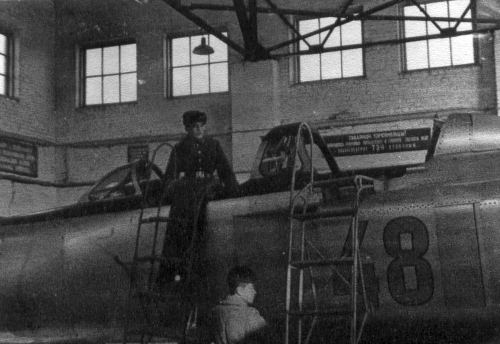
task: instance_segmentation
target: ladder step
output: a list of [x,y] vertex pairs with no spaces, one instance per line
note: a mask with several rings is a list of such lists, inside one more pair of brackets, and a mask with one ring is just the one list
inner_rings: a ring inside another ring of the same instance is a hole
[[332,209],[325,211],[312,212],[303,214],[293,214],[294,219],[303,221],[308,220],[325,218],[340,217],[351,216],[355,215],[356,211],[354,207],[350,206],[340,207]]
[[149,217],[143,218],[140,222],[141,224],[146,223],[166,222],[168,222],[171,220],[167,217],[163,216],[151,216],[153,217]]
[[291,261],[289,264],[294,267],[302,269],[305,268],[310,267],[329,266],[352,265],[354,262],[354,257],[342,257],[344,258],[332,259],[311,260],[297,261]]
[[[295,309],[288,312],[290,315],[299,316],[352,316],[353,312],[353,306],[351,302],[351,295],[339,295],[331,298],[328,302],[330,306],[317,309],[308,308],[301,310]],[[357,308],[361,311],[362,304],[362,300],[359,298]]]

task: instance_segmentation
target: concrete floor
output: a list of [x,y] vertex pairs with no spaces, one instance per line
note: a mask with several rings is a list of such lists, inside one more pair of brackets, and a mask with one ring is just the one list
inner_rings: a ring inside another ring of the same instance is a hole
[[[385,323],[371,324],[366,324],[361,340],[359,344],[435,344],[500,344],[500,327],[489,322],[480,322],[472,320],[466,321],[449,323],[432,321],[424,321],[409,323],[398,322],[394,321]],[[22,333],[0,332],[0,344],[118,344],[122,344],[120,340],[107,341],[97,335],[93,337],[86,337],[69,339],[55,336],[45,336],[31,337]],[[347,325],[340,323],[332,327],[330,322],[330,326],[321,327],[321,324],[315,329],[311,343],[318,344],[349,344],[349,330]],[[154,344],[178,344],[175,340],[164,338],[154,339]],[[296,343],[295,339],[292,343]]]

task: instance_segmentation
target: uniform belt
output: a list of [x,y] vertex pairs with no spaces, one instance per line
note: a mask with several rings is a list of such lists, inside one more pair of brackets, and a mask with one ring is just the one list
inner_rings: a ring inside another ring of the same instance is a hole
[[213,175],[209,173],[201,171],[196,171],[198,172],[186,174],[183,178],[184,179],[209,179],[213,178]]

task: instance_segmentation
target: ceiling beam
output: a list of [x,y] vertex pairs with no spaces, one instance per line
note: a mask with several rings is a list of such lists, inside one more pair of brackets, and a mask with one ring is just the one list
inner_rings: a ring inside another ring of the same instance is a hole
[[[376,6],[364,10],[362,5],[352,5],[352,0],[344,2],[342,7],[334,10],[308,10],[279,8],[270,0],[263,0],[269,6],[265,7],[257,6],[257,0],[232,0],[232,5],[218,5],[206,3],[189,3],[182,6],[182,0],[162,0],[167,4],[205,31],[218,38],[243,56],[245,60],[254,61],[279,58],[294,55],[312,54],[322,52],[338,51],[382,45],[400,44],[422,40],[482,33],[500,30],[500,19],[488,18],[466,18],[467,14],[476,2],[476,0],[469,0],[469,5],[459,18],[435,17],[429,15],[421,5],[420,0],[408,0],[413,4],[419,8],[423,14],[422,16],[409,16],[378,14],[380,12],[407,1],[407,0],[387,0]],[[301,41],[308,43],[306,39],[323,32],[330,34],[336,28],[356,20],[361,21],[367,20],[392,21],[432,21],[441,32],[435,35],[396,39],[392,39],[375,42],[364,42],[360,44],[350,46],[323,48],[324,43],[312,46],[308,44],[310,49],[302,51],[291,51],[287,53],[275,53],[279,49],[292,46]],[[266,48],[261,45],[258,36],[258,13],[275,14],[294,33],[294,37]],[[218,11],[224,11],[236,13],[244,43],[243,47],[223,34],[220,30],[216,29],[194,12],[195,10]],[[328,16],[338,18],[334,23],[309,33],[301,35],[288,16],[299,16],[322,17]],[[460,23],[472,23],[472,30],[462,31],[457,30]],[[453,24],[451,28],[440,28],[437,24],[441,22],[448,22]],[[488,23],[488,28],[482,25]]]
[[221,31],[216,29],[209,24],[203,19],[197,15],[186,9],[180,5],[180,1],[176,0],[162,0],[167,4],[198,26],[204,30],[208,33],[213,35],[225,43],[230,47],[242,55],[246,55],[246,50],[241,46],[224,35],[223,35]]
[[[428,21],[427,17],[408,16],[386,15],[370,15],[363,18],[364,20],[385,21]],[[459,21],[471,23],[475,22],[479,24],[500,24],[500,19],[476,18],[477,19],[467,18],[462,19],[454,17],[433,17],[436,21],[451,22],[457,22]]]
[[280,43],[268,48],[268,51],[272,51],[288,46],[288,45],[297,43],[301,40],[318,34],[322,32],[326,31],[338,26],[345,24],[354,20],[359,20],[364,18],[364,17],[385,9],[389,8],[405,0],[392,0],[380,5],[360,13],[356,15],[351,16],[346,19],[344,19],[331,25],[326,26],[318,30],[316,30],[305,35],[303,35],[301,39],[297,38],[293,38],[287,41]]
[[[288,9],[279,9],[280,13],[284,15],[315,16],[340,16],[342,11],[338,10],[310,10]],[[200,3],[196,4],[191,2],[191,4],[181,6],[190,10],[203,10],[218,11],[235,12],[236,8],[233,6],[223,5],[219,5]],[[361,12],[362,8],[362,5],[354,5],[347,10],[345,14],[347,16],[355,14]],[[272,8],[256,6],[256,13],[271,14],[276,13]]]
[[[439,38],[454,37],[473,34],[479,34],[490,33],[496,30],[500,30],[500,25],[498,25],[493,27],[487,28],[463,31],[459,31],[451,33],[445,35],[440,33],[431,35],[411,37],[407,38],[395,39],[384,40],[371,42],[366,42],[359,44],[350,45],[334,47],[327,48],[321,49],[320,53],[349,50],[375,46],[380,45],[390,45],[401,44],[420,41]],[[287,57],[295,55],[302,55],[317,54],[319,51],[311,51],[306,50],[300,51],[273,55],[277,58]]]

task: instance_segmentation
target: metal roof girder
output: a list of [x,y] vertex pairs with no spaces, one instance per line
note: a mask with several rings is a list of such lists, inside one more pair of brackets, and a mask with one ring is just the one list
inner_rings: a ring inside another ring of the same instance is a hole
[[[346,14],[346,12],[350,5],[352,4],[353,0],[349,0],[345,2],[341,9],[341,14]],[[333,33],[334,28],[331,28],[328,32],[323,41],[322,43],[321,41],[321,48],[322,50],[324,46],[331,35],[332,31]],[[337,17],[336,23],[340,21],[340,17]]]
[[208,33],[213,35],[225,43],[234,50],[241,54],[241,55],[245,56],[246,50],[238,44],[224,35],[223,36],[222,32],[216,29],[199,16],[191,12],[191,10],[187,7],[180,5],[180,1],[176,0],[162,0],[169,6],[200,27]]
[[[349,16],[345,19],[341,21],[336,26],[336,23],[329,25],[307,34],[302,36],[302,39],[307,38],[325,31],[329,30],[333,27],[340,26],[344,24],[348,23],[354,20],[360,20],[364,19],[364,17],[377,12],[388,8],[406,0],[391,0],[380,5],[361,13]],[[297,38],[293,38],[289,40],[281,43],[280,43],[266,49],[269,51],[269,52],[292,44],[296,43],[301,40]]]
[[[498,30],[500,30],[500,23],[497,26],[486,28],[469,30],[465,31],[458,31],[450,35],[444,35],[440,33],[432,35],[428,35],[412,37],[408,38],[394,39],[380,41],[370,42],[366,42],[359,44],[349,45],[336,47],[326,48],[320,52],[330,52],[347,50],[356,49],[374,46],[379,45],[387,45],[402,44],[406,43],[439,38],[444,38],[460,36],[472,34],[482,33],[486,33]],[[296,55],[305,55],[317,53],[319,52],[315,51],[311,51],[303,50],[305,51],[287,53],[283,54],[275,54],[274,57],[279,58],[286,57]]]
[[[424,17],[409,16],[379,15],[371,15],[364,18],[364,20],[397,21],[428,21],[428,19]],[[476,18],[477,19],[469,18],[463,18],[462,22],[471,22],[471,23],[475,22],[479,24],[500,24],[500,19],[496,19]],[[457,22],[461,18],[451,17],[434,17],[435,20],[438,21]]]

